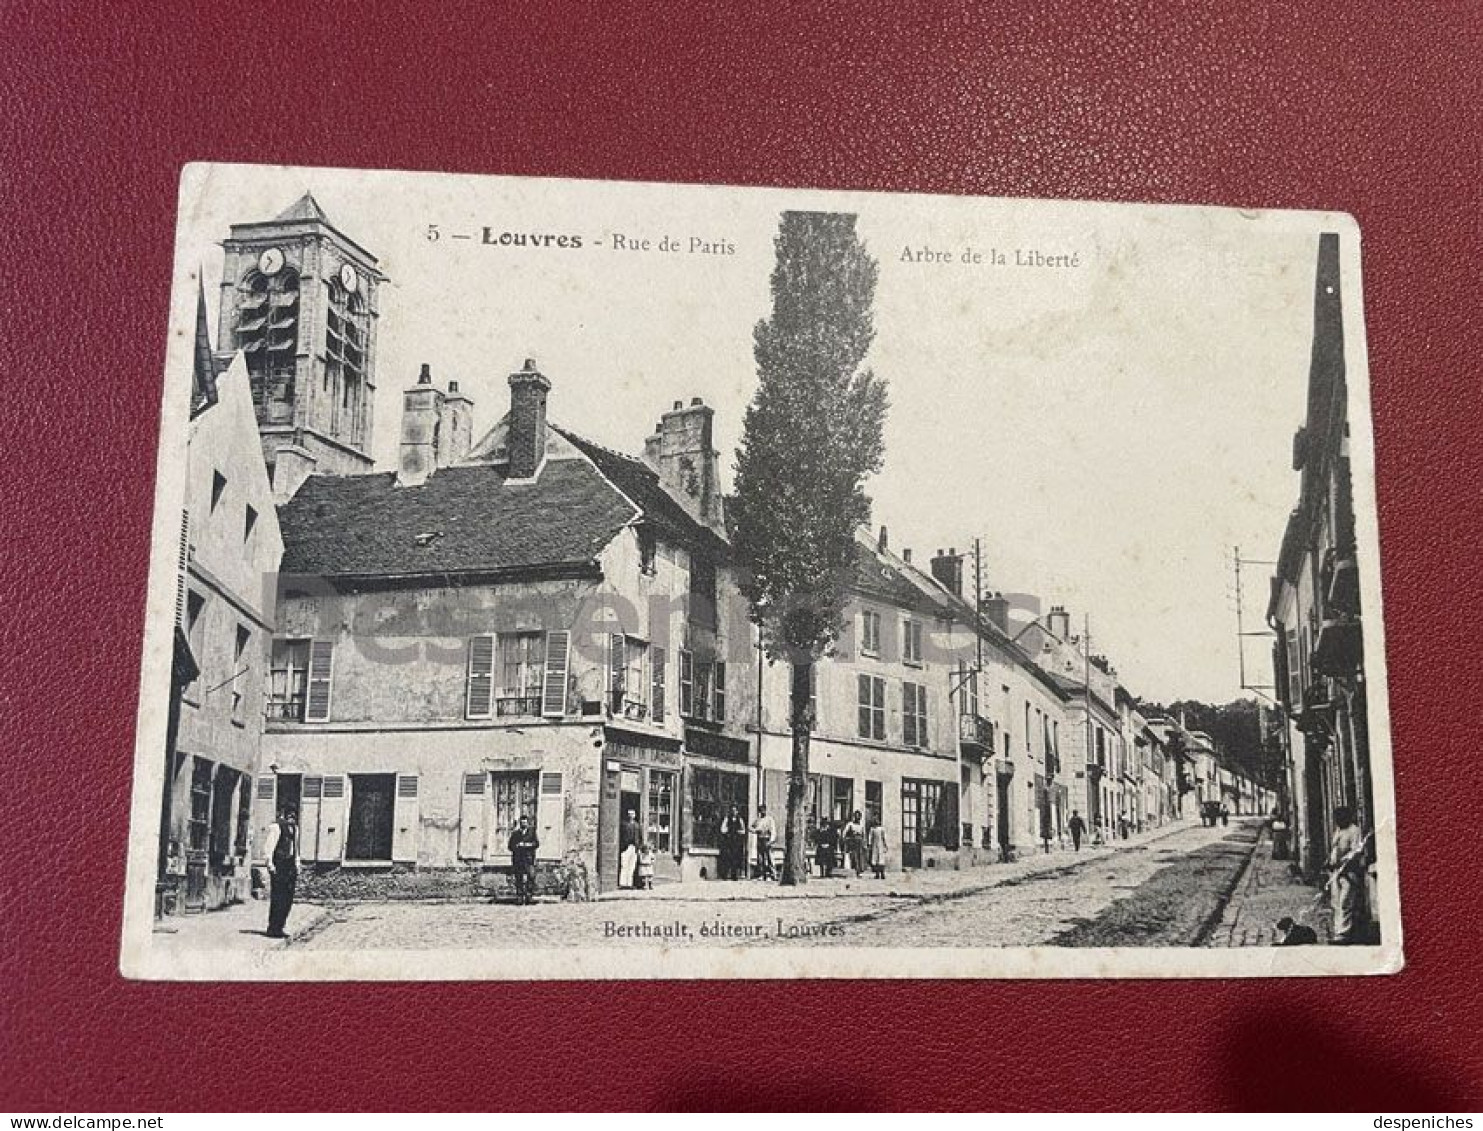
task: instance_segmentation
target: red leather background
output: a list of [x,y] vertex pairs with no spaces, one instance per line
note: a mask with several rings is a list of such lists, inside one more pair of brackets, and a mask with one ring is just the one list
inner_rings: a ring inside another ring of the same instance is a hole
[[[1480,325],[1483,11],[1479,5],[1250,4],[932,5],[789,2],[705,13],[698,4],[492,5],[293,4],[254,0],[220,12],[7,4],[1,55],[0,372],[4,372],[3,736],[0,988],[0,1108],[55,1110],[774,1106],[1060,1108],[1333,1107],[1433,1109],[1483,1104],[1480,1056],[1478,733],[1483,381]],[[1374,391],[1408,969],[1392,979],[1271,982],[190,986],[126,983],[115,968],[177,175],[195,159],[1347,209],[1362,223]]]

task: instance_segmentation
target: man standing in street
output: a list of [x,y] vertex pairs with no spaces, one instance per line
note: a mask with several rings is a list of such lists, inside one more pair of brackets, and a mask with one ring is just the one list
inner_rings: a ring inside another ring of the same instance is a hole
[[521,815],[516,828],[509,837],[508,847],[512,860],[517,904],[528,905],[534,902],[535,869],[536,851],[539,846],[539,841],[527,815]]
[[1079,852],[1081,842],[1086,829],[1085,821],[1080,816],[1078,811],[1073,810],[1068,826],[1073,842],[1074,850]]
[[289,937],[284,929],[295,897],[300,861],[299,857],[300,843],[296,809],[289,804],[280,808],[278,820],[269,826],[264,850],[270,881],[270,899],[267,937],[278,939]]
[[776,879],[771,853],[771,846],[776,834],[775,820],[768,814],[766,805],[759,805],[758,816],[751,826],[751,830],[756,838],[757,864],[759,871],[759,878],[770,880]]

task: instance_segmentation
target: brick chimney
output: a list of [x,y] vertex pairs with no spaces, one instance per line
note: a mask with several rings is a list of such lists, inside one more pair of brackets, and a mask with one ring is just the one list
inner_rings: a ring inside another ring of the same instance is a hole
[[551,382],[537,370],[535,360],[527,358],[520,371],[509,375],[508,381],[511,392],[510,410],[508,420],[507,447],[509,460],[508,477],[514,479],[534,479],[544,457],[547,432],[546,405]]
[[713,445],[713,410],[695,396],[687,407],[682,401],[675,401],[673,409],[663,414],[655,434],[645,440],[644,459],[657,473],[662,483],[696,520],[719,532],[724,532],[724,520],[719,478],[719,456]]
[[1063,605],[1054,605],[1046,616],[1046,626],[1049,632],[1064,641],[1071,640],[1069,614]]
[[461,393],[457,380],[450,380],[447,393],[442,402],[442,414],[439,433],[438,466],[443,467],[461,462],[467,457],[472,445],[472,421],[473,401]]
[[421,486],[437,467],[440,431],[444,394],[433,385],[429,365],[423,362],[416,384],[404,392],[399,465],[396,482],[399,486],[412,487]]
[[1010,601],[999,592],[992,592],[981,599],[980,612],[988,622],[992,624],[1002,632],[1008,634],[1010,630],[1009,619]]
[[930,570],[932,577],[956,596],[962,597],[963,565],[963,556],[957,553],[956,548],[951,548],[945,554],[940,548],[930,562]]

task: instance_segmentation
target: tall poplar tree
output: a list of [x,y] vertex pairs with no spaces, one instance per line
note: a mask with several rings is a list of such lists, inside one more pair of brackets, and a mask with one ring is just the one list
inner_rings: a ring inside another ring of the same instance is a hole
[[771,279],[772,313],[755,328],[753,349],[760,383],[745,416],[731,504],[735,548],[743,570],[743,584],[768,660],[790,664],[790,715],[792,751],[785,833],[784,885],[806,883],[805,819],[815,664],[840,635],[847,589],[854,563],[856,529],[870,519],[870,504],[862,483],[882,466],[886,388],[863,363],[874,338],[873,303],[878,267],[858,237],[853,213],[783,212],[775,242],[776,261]]

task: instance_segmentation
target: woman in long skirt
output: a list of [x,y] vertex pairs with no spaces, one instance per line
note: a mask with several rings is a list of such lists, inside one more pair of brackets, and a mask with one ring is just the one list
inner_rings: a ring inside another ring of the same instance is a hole
[[876,879],[885,879],[887,844],[885,830],[881,824],[872,824],[867,834],[868,859]]

